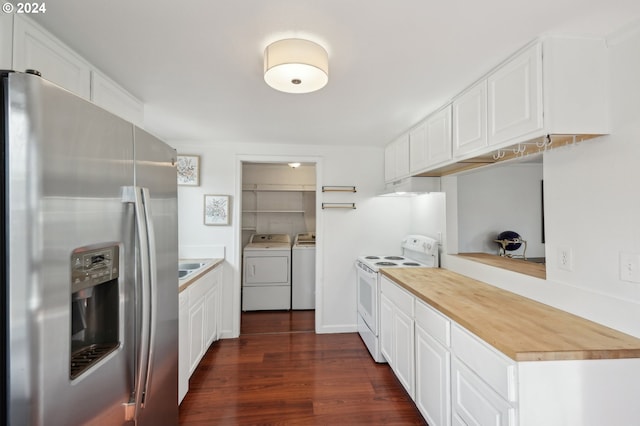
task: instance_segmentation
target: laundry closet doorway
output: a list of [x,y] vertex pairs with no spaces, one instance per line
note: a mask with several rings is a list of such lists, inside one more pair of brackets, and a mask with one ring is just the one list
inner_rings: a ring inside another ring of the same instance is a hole
[[[317,165],[316,161],[241,161],[241,180],[242,192],[240,219],[240,239],[242,266],[239,312],[240,316],[240,333],[262,332],[315,331],[316,287],[316,252],[315,245],[318,189]],[[300,302],[301,291],[307,295],[304,303]]]

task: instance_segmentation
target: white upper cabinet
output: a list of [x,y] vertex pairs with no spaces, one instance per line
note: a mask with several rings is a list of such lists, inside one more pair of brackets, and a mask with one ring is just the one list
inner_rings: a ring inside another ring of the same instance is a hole
[[143,126],[144,116],[144,107],[142,103],[114,82],[102,74],[96,71],[91,71],[91,98],[92,102],[109,111],[141,127]]
[[599,39],[556,37],[548,37],[533,44],[500,66],[487,77],[488,91],[488,135],[490,147],[513,145],[546,135],[595,135],[606,134],[610,132],[608,106],[609,102],[608,83],[609,74],[606,41]]
[[413,174],[418,173],[433,165],[441,163],[450,159],[452,154],[451,123],[451,105],[449,105],[430,116],[423,122],[414,128],[409,134],[410,146],[410,172]]
[[542,45],[537,43],[510,61],[506,63],[487,78],[488,99],[488,137],[490,145],[495,145],[543,128],[542,93]]
[[453,153],[454,157],[459,157],[486,147],[487,145],[487,84],[485,79],[478,83],[453,100]]
[[44,78],[86,99],[90,99],[90,76],[91,70],[90,65],[74,52],[51,35],[28,19],[16,15],[14,22],[13,69],[17,71],[24,71],[28,69],[34,69],[40,72]]
[[0,14],[0,69],[9,70],[13,68],[12,62],[12,53],[13,15],[4,13]]
[[544,126],[548,133],[563,134],[606,134],[610,132],[609,111],[609,71],[608,50],[605,39],[547,38],[543,43],[543,72],[544,92],[543,96]]
[[409,136],[410,146],[409,150],[410,154],[410,173],[416,173],[429,166],[427,139],[427,123],[425,120],[409,132]]
[[30,19],[23,16],[2,14],[0,18],[0,64],[2,69],[11,69],[22,72],[28,69],[39,70],[43,78],[64,88],[141,127],[144,123],[144,104],[107,77],[63,43]]
[[431,117],[436,118],[437,112],[410,132],[411,147],[410,168],[412,174],[432,173],[436,176],[468,168],[468,159],[475,157],[490,158],[497,150],[523,144],[523,148],[538,153],[537,143],[544,143],[548,134],[553,141],[554,134],[558,136],[552,148],[571,142],[573,134],[579,140],[610,133],[608,76],[609,74],[606,40],[592,38],[545,37],[533,42],[506,60],[474,84],[453,98],[451,109],[451,149],[446,144],[446,125],[444,121],[432,123]]
[[410,163],[409,150],[409,134],[405,133],[385,148],[385,182],[388,182],[408,176],[410,171],[409,168]]

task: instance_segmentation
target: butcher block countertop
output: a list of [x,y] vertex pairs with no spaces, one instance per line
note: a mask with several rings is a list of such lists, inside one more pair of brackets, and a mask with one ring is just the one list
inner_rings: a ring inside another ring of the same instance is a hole
[[513,293],[444,269],[436,268],[381,268],[382,274],[479,337],[515,361],[574,360],[601,359],[640,358],[640,339]]
[[546,279],[546,268],[544,264],[531,262],[518,258],[511,258],[498,256],[485,253],[460,253],[454,256],[457,256],[503,269],[524,274],[542,279]]

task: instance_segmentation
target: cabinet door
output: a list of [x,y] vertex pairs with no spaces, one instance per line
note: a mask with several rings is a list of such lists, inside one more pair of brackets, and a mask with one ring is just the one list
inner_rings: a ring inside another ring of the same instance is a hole
[[488,109],[489,131],[489,145],[495,145],[526,134],[539,129],[543,128],[542,103],[542,60],[541,45],[538,43],[508,62],[488,77]]
[[410,167],[410,149],[409,134],[407,133],[399,138],[396,142],[396,154],[395,158],[396,168],[396,177],[401,178],[409,175]]
[[396,177],[396,146],[392,143],[385,147],[385,155],[384,170],[385,182],[393,181]]
[[144,122],[144,108],[143,104],[118,85],[103,75],[93,70],[91,76],[91,100],[97,105],[139,126],[143,126]]
[[14,23],[13,68],[18,71],[23,71],[27,69],[39,70],[44,78],[86,99],[90,98],[90,65],[58,40],[29,19],[16,15]]
[[190,360],[189,356],[190,352],[189,318],[189,302],[188,293],[189,289],[186,289],[179,294],[179,347],[178,390],[178,403],[181,402],[188,391],[189,378]]
[[416,367],[415,384],[415,403],[429,425],[438,426],[447,426],[451,425],[450,394],[450,352],[416,323],[415,330],[415,363]]
[[409,151],[410,147],[409,134],[406,133],[387,146],[385,149],[385,181],[388,182],[404,177],[408,176],[410,171],[410,160]]
[[392,303],[384,294],[380,294],[380,304],[381,308],[380,313],[380,327],[379,336],[381,347],[381,352],[389,364],[393,368],[395,363],[394,338],[393,334],[394,326],[394,308]]
[[453,101],[452,107],[453,123],[453,155],[457,158],[487,146],[487,91],[486,80],[483,80],[465,92]]
[[410,131],[409,136],[410,148],[409,146],[410,158],[410,172],[415,173],[419,172],[426,168],[429,164],[428,158],[427,135],[427,122],[425,121]]
[[8,70],[13,69],[12,53],[13,47],[12,48],[13,32],[13,14],[0,13],[0,69]]
[[206,341],[205,346],[205,351],[218,337],[218,323],[217,319],[219,308],[218,309],[219,301],[219,292],[217,283],[205,294],[205,300],[204,304],[205,308],[205,328],[204,332]]
[[393,369],[400,382],[401,382],[413,400],[415,396],[414,387],[415,380],[414,373],[414,322],[413,318],[395,307],[393,314],[393,344],[394,360]]
[[453,414],[463,420],[466,424],[475,425],[485,425],[506,426],[515,425],[517,421],[514,408],[497,394],[476,375],[461,362],[454,357],[452,361],[452,392]]
[[189,312],[189,372],[190,376],[194,372],[204,353],[205,349],[205,317],[204,298],[202,298],[191,305]]
[[[452,141],[451,118],[452,113],[451,104],[449,106],[438,112],[429,118],[426,123],[426,131],[428,166],[440,163],[451,159],[452,155]],[[413,150],[410,154],[413,155]]]

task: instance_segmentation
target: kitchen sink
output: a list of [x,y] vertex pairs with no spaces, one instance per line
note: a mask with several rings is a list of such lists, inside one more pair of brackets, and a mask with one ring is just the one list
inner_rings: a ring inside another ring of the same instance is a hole
[[179,270],[187,270],[192,271],[200,268],[205,265],[205,263],[195,262],[193,263],[181,263],[177,266],[179,266]]
[[193,270],[179,269],[178,274],[178,278],[180,279],[184,278],[190,274],[193,273]]

